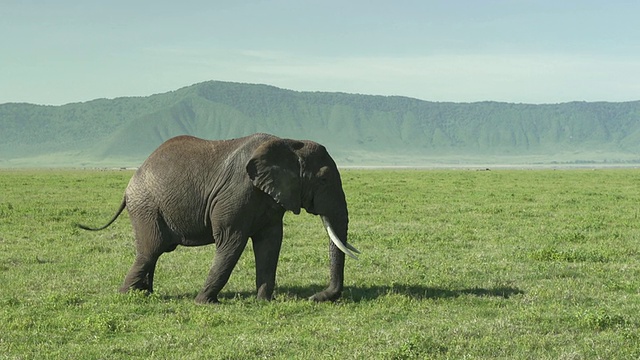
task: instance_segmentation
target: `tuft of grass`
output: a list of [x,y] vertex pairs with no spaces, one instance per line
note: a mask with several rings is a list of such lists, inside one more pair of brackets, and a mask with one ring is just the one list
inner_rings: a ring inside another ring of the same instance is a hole
[[559,249],[552,247],[545,247],[545,248],[532,252],[531,256],[533,260],[546,261],[582,262],[609,262],[609,256],[605,253],[601,251],[581,248]]
[[618,314],[604,309],[588,309],[580,312],[577,317],[579,324],[586,329],[600,331],[622,329],[627,325],[631,325],[625,315]]

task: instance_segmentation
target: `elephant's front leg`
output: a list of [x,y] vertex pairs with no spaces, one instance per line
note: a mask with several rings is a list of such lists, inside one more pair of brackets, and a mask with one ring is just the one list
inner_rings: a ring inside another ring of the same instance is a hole
[[195,300],[198,303],[218,303],[217,296],[222,289],[226,284],[247,243],[248,237],[241,232],[231,233],[225,230],[225,235],[216,240],[216,252],[213,263],[203,289],[197,296]]
[[270,300],[272,299],[275,286],[277,265],[282,242],[283,232],[282,223],[272,226],[262,231],[258,234],[252,236],[256,267],[256,277],[257,299]]

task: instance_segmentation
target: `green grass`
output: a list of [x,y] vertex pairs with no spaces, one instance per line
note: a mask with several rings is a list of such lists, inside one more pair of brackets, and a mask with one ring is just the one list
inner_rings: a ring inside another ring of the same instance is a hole
[[285,216],[285,238],[279,264],[276,300],[268,303],[255,300],[253,256],[249,245],[221,296],[222,304],[211,306],[196,305],[193,299],[202,286],[213,257],[214,247],[182,248],[160,257],[153,296],[116,293],[135,255],[131,230],[127,215],[103,232],[93,233],[74,229],[72,223],[104,224],[116,210],[131,173],[127,171],[0,171],[0,359],[58,358],[251,359],[275,358],[380,359],[466,358],[577,359],[640,358],[640,223],[638,217],[640,171],[632,170],[519,170],[481,171],[459,170],[342,170],[350,210],[350,241],[363,252],[359,260],[347,260],[344,298],[333,304],[315,304],[305,299],[328,283],[327,237],[318,218],[306,214]]

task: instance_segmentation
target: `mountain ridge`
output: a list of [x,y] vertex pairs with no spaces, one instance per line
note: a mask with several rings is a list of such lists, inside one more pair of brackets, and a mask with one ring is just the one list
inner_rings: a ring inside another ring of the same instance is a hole
[[185,134],[211,139],[227,139],[264,131],[282,137],[311,139],[324,144],[340,165],[410,165],[484,163],[491,164],[504,162],[515,164],[538,163],[613,162],[640,162],[640,101],[624,102],[574,102],[555,104],[518,104],[489,101],[470,103],[432,102],[405,97],[321,92],[302,92],[282,89],[269,85],[208,81],[169,92],[142,97],[125,97],[54,106],[14,103],[0,104],[0,167],[38,166],[136,166],[163,141],[173,136]]

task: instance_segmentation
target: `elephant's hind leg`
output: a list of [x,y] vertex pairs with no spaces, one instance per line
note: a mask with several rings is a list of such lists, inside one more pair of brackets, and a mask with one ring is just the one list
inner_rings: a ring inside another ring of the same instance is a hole
[[178,245],[172,241],[170,232],[167,226],[161,219],[151,222],[143,222],[132,217],[132,222],[134,229],[136,240],[136,258],[125,279],[123,284],[120,289],[120,292],[126,292],[131,289],[153,292],[153,282],[155,270],[158,259],[164,252],[171,251]]
[[146,291],[150,293],[153,292],[153,279],[156,265],[159,255],[152,255],[138,254],[121,287],[120,292],[126,292],[132,289]]

